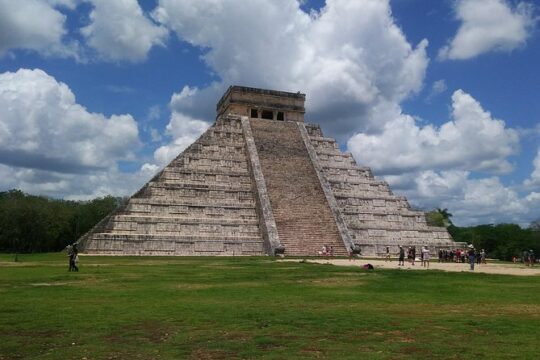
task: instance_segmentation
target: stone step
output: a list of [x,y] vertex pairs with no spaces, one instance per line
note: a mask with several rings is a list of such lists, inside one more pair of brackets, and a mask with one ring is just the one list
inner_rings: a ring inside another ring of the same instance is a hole
[[217,191],[232,191],[251,192],[251,182],[244,183],[236,182],[232,183],[228,182],[227,183],[205,182],[197,181],[199,182],[189,181],[161,181],[157,182],[149,182],[147,187],[154,189],[176,190],[187,189],[198,190]]
[[260,238],[240,237],[221,237],[221,238],[202,236],[178,237],[170,237],[141,235],[137,236],[133,235],[124,235],[96,234],[88,240],[85,252],[91,254],[128,255],[199,256],[217,256],[222,255],[235,256],[239,255],[258,256],[265,254],[262,242]]
[[161,223],[184,224],[210,224],[233,225],[245,225],[258,226],[258,220],[256,219],[221,218],[207,217],[197,217],[171,216],[148,216],[129,214],[122,214],[113,216],[112,221],[119,222],[123,221],[124,222],[151,223]]
[[139,234],[162,235],[182,235],[187,236],[197,234],[209,234],[223,236],[234,236],[236,235],[256,237],[260,234],[258,225],[230,225],[214,224],[196,223],[192,224],[178,223],[142,223],[130,221],[119,221],[111,220],[103,231],[104,233],[125,234]]
[[173,177],[177,174],[187,175],[192,176],[217,176],[219,175],[233,177],[249,177],[250,175],[247,171],[243,169],[240,171],[237,169],[230,170],[230,169],[217,168],[211,169],[206,168],[195,171],[192,169],[188,169],[181,167],[176,167],[172,166],[170,167],[166,167],[161,174],[161,176],[169,176]]
[[177,198],[184,197],[191,197],[213,199],[253,199],[253,193],[250,191],[218,190],[202,189],[199,188],[195,189],[187,189],[185,188],[172,190],[160,188],[147,187],[141,195],[152,198],[169,197],[173,197]]
[[338,199],[350,199],[373,200],[397,201],[403,201],[403,198],[392,195],[385,193],[373,193],[369,194],[357,193],[350,191],[336,190],[333,195]]
[[126,241],[160,241],[183,242],[196,242],[211,241],[220,243],[229,242],[263,243],[260,237],[254,236],[230,235],[207,235],[201,234],[185,235],[181,235],[174,233],[149,234],[133,233],[97,233],[92,235],[92,238],[97,240],[104,239]]
[[211,199],[198,197],[192,197],[184,196],[186,197],[174,198],[147,198],[139,197],[130,199],[128,203],[158,206],[183,206],[206,207],[216,207],[239,208],[255,208],[255,203],[253,199],[246,198],[244,199],[214,198]]

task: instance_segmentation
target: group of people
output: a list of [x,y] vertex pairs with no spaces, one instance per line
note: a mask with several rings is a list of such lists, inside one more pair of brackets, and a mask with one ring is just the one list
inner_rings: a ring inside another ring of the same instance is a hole
[[[414,266],[416,259],[416,247],[412,246],[408,247],[407,251],[406,253],[403,246],[399,245],[398,260],[398,266],[404,266],[405,258],[406,254],[409,262]],[[429,263],[431,259],[431,252],[427,246],[423,246],[420,252],[420,260],[423,267],[429,268]],[[390,251],[389,247],[386,247],[386,259],[389,260],[390,258]]]
[[334,251],[333,246],[323,245],[322,250],[317,253],[321,256],[332,256],[334,255]]
[[532,249],[527,251],[528,250],[523,251],[522,262],[527,266],[533,267],[533,266],[536,261],[535,255],[533,250]]
[[[468,262],[470,265],[470,270],[474,270],[475,263],[477,264],[486,263],[486,253],[484,249],[479,251],[475,249],[473,245],[469,245],[467,250],[458,249],[454,250],[440,249],[438,253],[438,262],[461,262],[463,263]],[[402,246],[400,244],[398,255],[398,266],[405,266],[405,257],[406,255],[408,260],[414,267],[416,259],[416,247],[410,246],[407,250]],[[421,267],[429,268],[431,258],[431,254],[430,250],[427,246],[423,246],[420,252],[420,257]],[[386,247],[385,261],[390,261],[390,248]]]
[[[470,261],[469,257],[470,247],[473,245],[469,245],[469,248],[466,250],[458,248],[459,249],[440,249],[438,253],[438,262],[440,263],[447,262],[451,262],[464,263]],[[474,253],[476,264],[485,264],[486,260],[487,252],[483,249],[479,250],[475,249],[475,253]]]
[[78,267],[79,259],[77,245],[75,244],[73,245],[68,245],[66,249],[67,249],[67,253],[69,258],[69,269],[68,271],[72,272],[72,271],[76,272],[80,271]]

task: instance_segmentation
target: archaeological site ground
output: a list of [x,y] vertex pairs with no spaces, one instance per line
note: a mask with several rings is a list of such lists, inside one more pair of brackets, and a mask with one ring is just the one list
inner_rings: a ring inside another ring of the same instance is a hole
[[16,264],[11,256],[0,255],[0,359],[322,359],[537,359],[540,351],[538,336],[540,325],[540,276],[518,276],[409,270],[362,270],[360,259],[351,267],[280,261],[273,257],[127,257],[83,256],[79,273],[68,273],[66,254],[22,255]]
[[[444,227],[428,227],[424,213],[413,209],[405,198],[395,195],[386,182],[376,179],[369,168],[359,166],[351,154],[342,151],[334,139],[325,136],[320,126],[304,122],[304,94],[232,86],[217,104],[217,120],[205,133],[122,205],[78,240],[80,272],[69,272],[66,253],[20,255],[16,262],[11,255],[0,254],[0,359],[443,359],[540,359],[540,276],[534,270],[520,271],[520,264],[482,265],[487,273],[467,271],[467,264],[452,264],[454,273],[442,265],[422,271],[411,264],[398,269],[379,259],[388,246],[395,256],[400,245],[438,249],[458,247]],[[323,247],[332,248],[334,256],[322,259],[318,254]],[[374,270],[366,270],[361,266],[370,261],[376,265]],[[350,261],[347,253],[364,256]],[[318,262],[331,260],[335,265]]]

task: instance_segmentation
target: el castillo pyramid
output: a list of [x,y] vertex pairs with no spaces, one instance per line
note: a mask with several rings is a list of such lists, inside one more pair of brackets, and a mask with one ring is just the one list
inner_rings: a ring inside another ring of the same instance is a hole
[[358,166],[350,152],[341,152],[335,140],[324,136],[318,125],[304,123],[305,94],[231,86],[217,104],[217,119],[205,133],[129,199],[126,204],[104,219],[78,240],[79,250],[89,254],[120,255],[269,255],[316,256],[324,245],[333,247],[335,255],[344,255],[352,249],[366,255],[381,255],[389,245],[392,253],[398,253],[398,246],[427,246],[433,250],[456,246],[446,229],[428,226],[423,212],[412,210],[404,197],[394,195],[386,182],[375,179],[369,168]]

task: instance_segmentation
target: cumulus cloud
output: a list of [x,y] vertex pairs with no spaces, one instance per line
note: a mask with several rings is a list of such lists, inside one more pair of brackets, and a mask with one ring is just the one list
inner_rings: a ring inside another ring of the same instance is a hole
[[520,2],[514,7],[506,0],[457,0],[455,9],[457,18],[462,22],[454,38],[450,40],[448,45],[439,50],[439,59],[447,59],[460,60],[472,58],[484,53],[492,51],[510,51],[524,45],[536,22],[534,15],[534,8],[530,3]]
[[41,70],[20,69],[16,72],[8,72],[0,74],[0,179],[0,190],[15,188],[31,193],[73,199],[85,199],[112,194],[121,196],[130,194],[143,184],[157,170],[151,167],[146,167],[135,173],[125,173],[119,170],[117,161],[134,159],[134,151],[140,147],[137,124],[131,115],[114,115],[107,117],[101,114],[92,113],[76,102],[75,97],[67,85],[58,81]]
[[47,170],[23,168],[0,164],[0,177],[2,181],[0,185],[0,191],[16,188],[28,193],[72,200],[87,200],[108,195],[121,196],[129,196],[142,187],[144,183],[150,179],[157,169],[145,167],[138,171],[130,173],[119,171],[116,166],[100,171],[96,171],[86,174],[61,173]]
[[476,170],[495,173],[507,173],[513,168],[506,158],[518,152],[519,146],[519,137],[517,131],[506,127],[504,121],[492,117],[473,97],[461,90],[457,90],[452,97],[452,119],[438,128],[432,125],[419,126],[414,118],[403,113],[386,124],[382,132],[374,134],[360,133],[352,137],[348,142],[348,148],[360,162],[372,167],[376,171],[383,174],[395,174],[403,172],[434,169],[449,169]]
[[526,195],[522,195],[516,190],[506,186],[495,176],[480,179],[472,177],[469,171],[454,170],[440,171],[426,170],[424,171],[413,172],[400,176],[384,176],[385,180],[394,188],[402,189],[399,191],[410,199],[413,205],[427,210],[435,208],[448,208],[453,215],[453,220],[456,225],[463,226],[490,223],[512,222],[526,225],[533,220],[540,209],[540,198],[535,198],[533,193]]
[[181,39],[206,50],[203,58],[220,79],[207,87],[191,93],[174,102],[173,110],[193,118],[209,120],[213,118],[215,104],[228,85],[235,84],[307,93],[308,120],[319,122],[334,135],[345,135],[352,130],[381,127],[388,120],[382,113],[421,88],[428,62],[426,54],[426,39],[415,47],[409,44],[399,27],[394,23],[388,0],[328,0],[325,7],[318,13],[307,14],[300,9],[298,0],[286,0],[278,2],[233,0],[226,2],[207,0],[194,0],[182,1],[160,0],[152,16],[173,31]]
[[[154,158],[160,166],[166,165],[193,142],[209,127],[209,123],[201,120],[195,119],[178,112],[173,112],[169,123],[166,128],[166,133],[172,137],[173,141],[166,145],[159,147],[154,153]],[[174,97],[172,101],[174,103]]]
[[533,170],[529,178],[525,180],[524,184],[528,187],[536,188],[536,187],[540,188],[540,148],[539,148],[536,155],[535,159],[533,161]]
[[119,0],[115,1],[101,0],[91,0],[94,7],[90,15],[91,24],[81,29],[82,34],[86,37],[89,45],[98,52],[103,59],[112,61],[125,60],[133,62],[140,62],[146,59],[148,53],[154,45],[163,45],[168,33],[164,27],[156,25],[148,18],[144,14],[137,0]]
[[0,74],[0,163],[27,168],[49,170],[66,173],[79,173],[111,167],[119,160],[127,160],[135,157],[133,152],[139,145],[137,122],[129,115],[114,115],[108,118],[101,114],[88,112],[84,107],[77,103],[74,95],[66,84],[59,82],[41,70],[20,69],[16,72],[8,72]]
[[11,49],[20,49],[33,50],[47,56],[73,57],[78,58],[78,44],[75,42],[67,42],[63,40],[67,32],[65,28],[66,16],[56,9],[54,5],[60,5],[61,1],[66,6],[70,6],[71,2],[67,1],[19,0],[15,1],[9,0],[0,0],[0,57],[4,55]]

